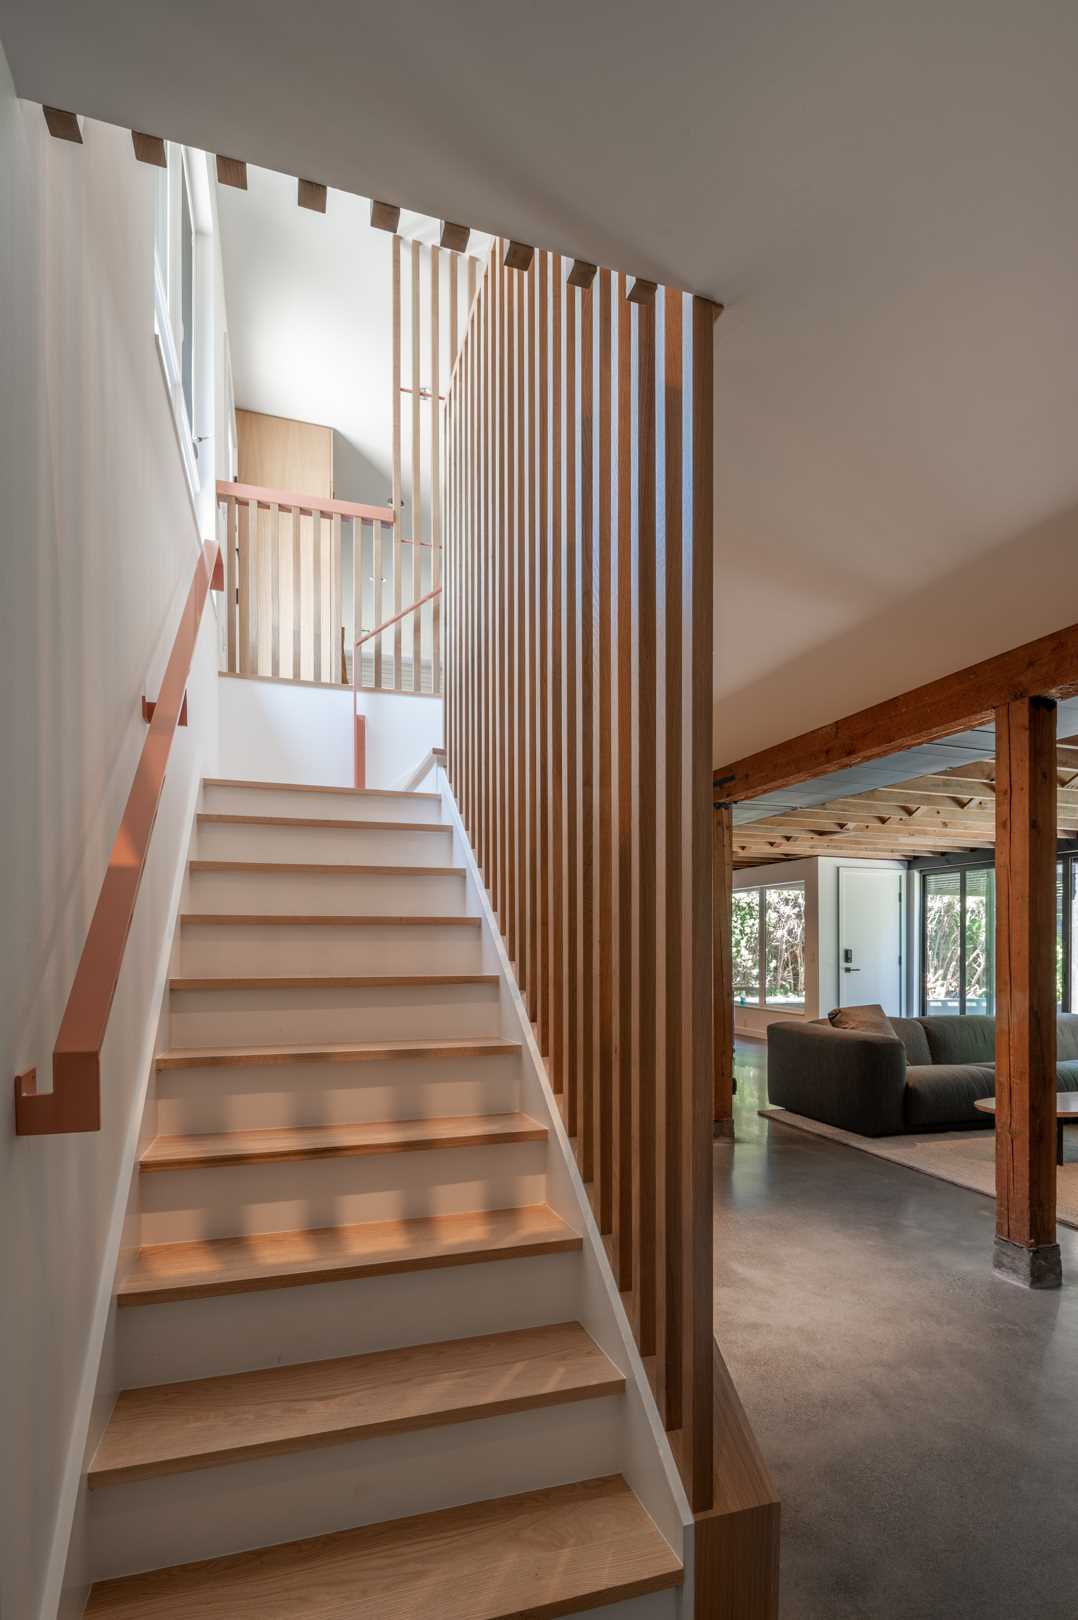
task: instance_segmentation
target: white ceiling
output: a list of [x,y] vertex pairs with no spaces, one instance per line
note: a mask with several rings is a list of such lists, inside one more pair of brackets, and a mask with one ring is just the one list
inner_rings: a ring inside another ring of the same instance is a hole
[[710,294],[728,306],[718,325],[716,759],[732,759],[1078,618],[1078,5],[1052,0],[628,0],[613,3],[399,0],[391,5],[189,0],[0,0],[0,32],[21,94]]

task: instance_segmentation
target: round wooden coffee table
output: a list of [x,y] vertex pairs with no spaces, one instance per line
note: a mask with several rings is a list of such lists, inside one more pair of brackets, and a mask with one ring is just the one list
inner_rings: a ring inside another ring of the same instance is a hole
[[[1063,1131],[1065,1126],[1078,1124],[1078,1093],[1069,1092],[1056,1095],[1055,1102],[1057,1145],[1056,1159],[1057,1165],[1063,1165]],[[996,1099],[991,1097],[975,1100],[974,1105],[978,1110],[995,1115],[996,1110]]]

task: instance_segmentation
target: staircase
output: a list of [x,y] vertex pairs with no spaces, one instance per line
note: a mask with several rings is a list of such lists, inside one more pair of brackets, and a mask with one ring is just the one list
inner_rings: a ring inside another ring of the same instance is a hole
[[681,1561],[625,1478],[632,1456],[626,1371],[582,1326],[591,1278],[580,1230],[548,1203],[548,1173],[565,1186],[548,1115],[524,1081],[522,1048],[496,951],[468,880],[440,796],[209,781],[204,784],[135,1199],[139,1246],[118,1281],[116,1327],[121,1393],[88,1469],[92,1588],[86,1614],[110,1620],[484,1620],[577,1614],[613,1605],[619,1620],[672,1620],[680,1611]]

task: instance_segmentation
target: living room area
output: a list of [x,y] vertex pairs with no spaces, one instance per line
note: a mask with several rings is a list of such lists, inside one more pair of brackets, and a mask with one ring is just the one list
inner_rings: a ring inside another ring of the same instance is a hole
[[[760,1078],[762,1117],[994,1198],[996,1190],[995,1117],[997,1010],[996,738],[989,723],[735,804],[731,818],[731,941],[733,1024],[742,1069]],[[1054,918],[1047,919],[1055,965],[1057,1220],[1078,1228],[1078,1141],[1067,1128],[1078,1115],[1078,703],[1066,698],[1055,708],[1057,810]]]

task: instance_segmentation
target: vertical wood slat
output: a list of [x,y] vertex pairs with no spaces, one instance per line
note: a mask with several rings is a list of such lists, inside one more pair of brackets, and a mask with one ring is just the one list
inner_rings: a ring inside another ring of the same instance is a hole
[[551,255],[550,279],[551,297],[550,322],[551,367],[550,386],[550,650],[550,807],[549,814],[551,851],[550,876],[551,939],[549,989],[551,1012],[550,1046],[552,1081],[556,1093],[565,1093],[565,1033],[564,878],[566,780],[563,686],[564,674],[564,560],[562,508],[562,257]]
[[[421,478],[422,437],[421,422],[421,260],[420,243],[413,240],[411,256],[411,459],[411,602],[417,602],[422,594],[421,573],[422,501]],[[418,610],[408,617],[412,665],[412,691],[421,691],[421,614]]]
[[617,1186],[614,1249],[619,1286],[626,1291],[634,1286],[633,1258],[634,1164],[634,1004],[633,901],[632,885],[635,806],[633,788],[633,651],[632,622],[633,534],[632,491],[632,337],[631,306],[626,298],[627,278],[619,273],[616,286],[617,330],[617,554],[613,635],[616,652],[616,808],[617,878],[614,886],[615,932],[612,970],[617,986],[616,1065],[616,1102],[617,1124],[616,1165]]
[[[430,251],[430,393],[430,498],[431,502],[430,535],[431,544],[430,589],[435,590],[442,582],[441,558],[442,536],[441,513],[440,424],[441,410],[440,399],[440,261],[438,248],[432,247]],[[431,602],[431,693],[437,695],[441,690],[441,626],[442,604],[438,596]]]
[[608,1233],[614,1228],[614,1152],[615,1144],[613,1082],[614,1054],[614,936],[613,759],[614,736],[612,719],[613,659],[612,412],[611,272],[603,268],[598,277],[597,366],[598,401],[597,474],[597,525],[593,561],[593,671],[595,706],[595,865],[591,904],[594,926],[592,975],[595,1005],[595,1113],[597,1216],[601,1232]]
[[[365,541],[363,523],[356,517],[352,523],[352,657],[354,661],[358,656],[354,645],[360,634],[364,619],[363,610],[363,597]],[[353,670],[353,683],[358,690],[360,670]],[[380,622],[374,618],[373,623]]]
[[507,708],[507,866],[505,934],[510,960],[519,967],[518,904],[521,853],[517,839],[518,751],[516,690],[519,646],[516,626],[519,583],[517,563],[516,490],[517,458],[516,434],[516,329],[519,277],[506,272],[506,414],[505,419],[507,482],[505,502],[506,550],[507,563],[504,620],[506,627]]
[[280,538],[280,514],[278,505],[274,502],[269,509],[268,542],[270,577],[270,675],[277,678],[280,674],[280,587],[281,583]]
[[[373,599],[371,628],[376,628],[385,616],[384,603],[384,590],[382,574],[384,563],[383,555],[382,522],[375,519],[372,525],[372,585]],[[382,654],[383,635],[376,635],[370,644],[373,650],[373,687],[379,690],[383,685]]]
[[302,679],[302,640],[303,606],[301,532],[301,515],[298,507],[294,507],[291,512],[292,526],[291,545],[293,634],[292,657],[292,667],[293,679]]
[[324,617],[322,579],[322,525],[321,514],[315,510],[312,514],[312,562],[313,580],[312,584],[313,670],[313,679],[320,682],[324,679],[323,662],[323,621]]
[[[402,606],[401,591],[402,487],[402,405],[401,400],[402,354],[401,283],[401,240],[395,234],[392,239],[392,410],[393,432],[392,500],[395,522],[391,539],[393,570],[393,615],[399,615]],[[401,672],[402,624],[399,617],[393,629],[393,685],[396,690],[402,689]]]
[[594,705],[594,627],[595,605],[593,568],[594,552],[594,412],[593,293],[591,287],[577,293],[580,325],[579,350],[579,408],[577,426],[578,529],[576,618],[578,771],[579,812],[577,817],[576,934],[579,994],[577,1066],[580,1092],[579,1123],[581,1169],[586,1181],[595,1180],[595,992],[593,951],[595,916],[593,903],[595,762]]
[[538,787],[540,764],[538,753],[538,694],[537,671],[538,645],[538,605],[541,586],[535,501],[536,471],[536,423],[535,400],[536,364],[536,317],[539,271],[534,256],[524,281],[527,298],[525,342],[526,354],[526,373],[524,389],[524,407],[527,427],[524,519],[525,535],[526,679],[524,701],[527,730],[526,765],[526,846],[531,853],[526,865],[527,893],[527,980],[526,999],[532,1024],[538,1023],[540,998],[539,943],[538,853],[540,844],[538,824]]
[[239,671],[245,674],[257,673],[257,667],[252,665],[252,649],[253,635],[251,610],[252,598],[251,539],[253,533],[257,536],[257,505],[253,502],[244,502],[238,509],[239,537]]
[[[1029,1251],[1053,1249],[1056,1243],[1056,879],[1057,803],[1056,704],[1049,699],[1035,698],[1011,702],[996,710],[996,963],[997,985],[996,1050],[996,1116],[997,1264],[1008,1270],[1001,1244]],[[1050,1285],[1058,1285],[1058,1251],[1052,1256]]]
[[551,1052],[550,962],[552,957],[550,868],[552,847],[550,807],[555,795],[550,716],[550,695],[552,678],[550,613],[551,585],[548,518],[549,426],[548,331],[550,255],[541,252],[538,257],[537,372],[531,395],[537,422],[535,480],[536,565],[538,577],[536,621],[537,716],[538,728],[535,758],[538,826],[537,833],[538,928],[539,956],[537,966],[538,1038],[541,1053],[549,1059]]
[[330,653],[330,667],[326,677],[337,684],[344,678],[339,666],[341,661],[341,632],[343,620],[342,595],[342,560],[341,556],[342,538],[342,520],[340,514],[334,514],[330,526],[330,597],[328,634]]
[[[682,294],[665,288],[656,297],[663,319],[661,421],[656,425],[662,444],[662,508],[656,552],[657,602],[662,621],[658,636],[660,698],[663,801],[660,809],[662,894],[659,945],[663,973],[657,987],[662,1013],[661,1092],[658,1111],[660,1251],[673,1256],[681,1253],[682,1110],[683,1106],[681,1068],[682,909],[686,899],[682,885],[682,596]],[[659,1401],[668,1428],[680,1429],[683,1421],[682,1310],[682,1267],[676,1263],[664,1265],[659,1277],[662,1312],[657,1320]]]
[[565,351],[564,362],[565,396],[563,438],[564,472],[564,514],[563,543],[565,563],[563,598],[563,655],[565,843],[563,933],[565,976],[563,989],[564,1019],[564,1057],[567,1130],[575,1138],[579,1131],[579,1066],[578,1021],[581,988],[578,973],[578,834],[579,802],[577,614],[579,590],[577,568],[577,512],[576,470],[577,462],[576,420],[577,290],[566,286],[564,296]]
[[226,666],[229,672],[239,672],[237,642],[237,504],[234,497],[228,497],[226,501],[225,572],[226,623]]

